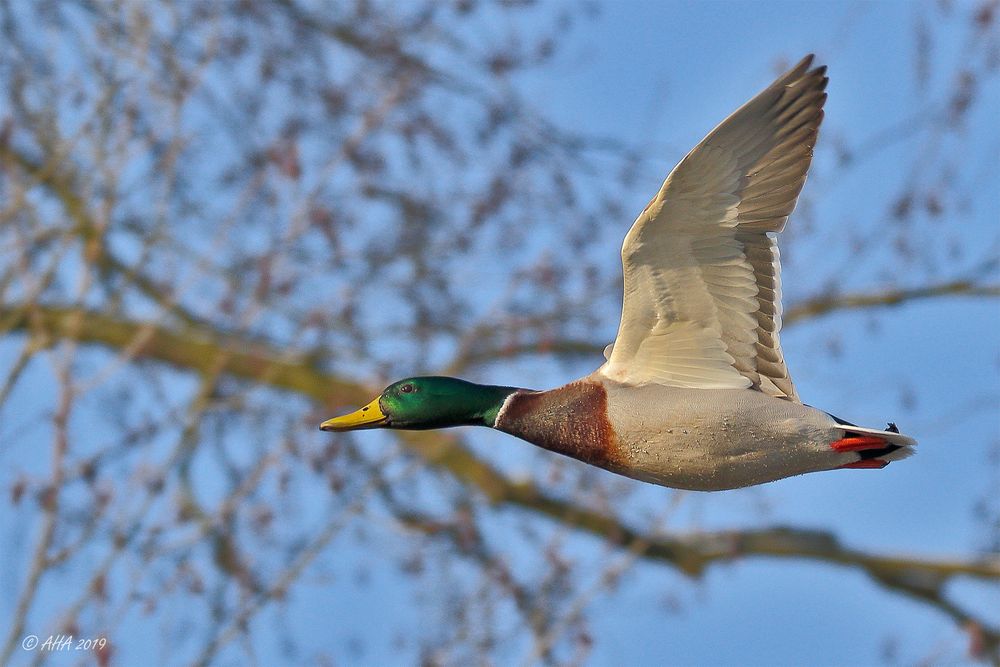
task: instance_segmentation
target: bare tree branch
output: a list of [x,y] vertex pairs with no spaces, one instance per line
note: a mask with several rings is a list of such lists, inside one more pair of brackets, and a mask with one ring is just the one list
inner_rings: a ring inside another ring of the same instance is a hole
[[861,292],[815,297],[792,305],[782,316],[783,324],[787,325],[844,310],[852,310],[898,306],[909,302],[942,297],[960,296],[969,297],[1000,297],[1000,285],[981,285],[969,280],[954,280],[912,288],[903,288],[867,293]]
[[[795,303],[783,313],[782,321],[785,328],[799,323],[846,310],[864,310],[898,306],[911,302],[946,297],[1000,298],[1000,285],[984,285],[968,280],[951,280],[919,287],[818,296]],[[503,342],[505,332],[503,328],[483,326],[479,330],[449,369],[456,372],[473,365],[501,358],[536,355],[553,355],[559,357],[601,357],[606,345],[589,341],[567,338],[541,341],[531,340],[510,344]],[[532,338],[530,334],[519,338]]]
[[48,189],[61,204],[66,215],[73,223],[71,228],[85,246],[88,259],[93,262],[100,272],[118,275],[137,288],[139,292],[188,325],[203,325],[202,320],[182,307],[171,295],[171,291],[143,274],[138,267],[129,267],[115,255],[107,246],[99,225],[87,209],[87,204],[77,193],[72,174],[67,174],[62,164],[40,163],[0,141],[0,164],[8,169],[15,168],[20,169],[39,185]]
[[[493,505],[505,504],[526,509],[578,530],[584,531],[621,545],[644,544],[643,556],[648,560],[666,563],[691,577],[699,577],[709,565],[756,557],[804,559],[859,569],[871,576],[881,587],[930,604],[963,625],[975,624],[993,651],[1000,641],[1000,632],[975,619],[945,597],[944,582],[957,575],[1000,581],[1000,559],[993,557],[974,560],[921,558],[875,554],[843,546],[832,533],[789,527],[693,534],[686,536],[645,535],[612,516],[548,495],[529,481],[513,481],[471,453],[452,436],[420,432],[400,432],[400,441],[429,464],[446,470],[458,480],[482,493]],[[371,389],[324,373],[305,357],[286,355],[263,343],[234,336],[215,335],[203,330],[175,331],[92,312],[39,305],[18,308],[0,307],[0,315],[13,329],[56,339],[69,336],[82,343],[93,343],[117,349],[132,347],[136,356],[153,359],[198,372],[220,372],[304,395],[328,406],[354,405],[370,397]]]

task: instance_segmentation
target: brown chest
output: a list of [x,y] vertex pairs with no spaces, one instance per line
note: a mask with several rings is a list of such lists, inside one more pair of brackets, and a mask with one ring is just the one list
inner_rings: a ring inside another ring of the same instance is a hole
[[589,381],[579,381],[553,390],[541,392],[519,392],[511,396],[499,417],[495,428],[549,450],[572,457],[590,464],[613,470],[621,467],[623,462],[619,444],[607,416],[607,394],[603,386]]

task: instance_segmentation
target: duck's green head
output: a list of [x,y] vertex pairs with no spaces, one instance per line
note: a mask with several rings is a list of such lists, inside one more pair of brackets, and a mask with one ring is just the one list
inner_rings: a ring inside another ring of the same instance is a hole
[[319,427],[325,431],[344,431],[375,428],[430,429],[466,425],[494,426],[499,411],[507,397],[518,388],[480,385],[454,378],[433,376],[406,378],[392,384],[367,405],[352,413],[325,421]]

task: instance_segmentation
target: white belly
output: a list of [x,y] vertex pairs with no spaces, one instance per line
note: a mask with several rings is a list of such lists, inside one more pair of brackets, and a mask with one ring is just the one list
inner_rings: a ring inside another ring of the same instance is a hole
[[644,481],[693,490],[719,490],[748,486],[808,472],[831,469],[853,459],[850,455],[835,453],[829,446],[837,431],[837,424],[828,414],[804,405],[771,397],[758,391],[742,389],[714,390],[674,388],[657,385],[625,387],[605,380],[604,385],[608,393],[608,411],[611,424],[619,439],[620,453],[629,468],[620,472]]

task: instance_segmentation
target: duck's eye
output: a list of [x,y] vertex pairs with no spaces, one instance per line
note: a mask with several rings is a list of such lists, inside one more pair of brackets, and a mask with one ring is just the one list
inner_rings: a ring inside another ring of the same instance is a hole
[[405,384],[400,387],[400,392],[403,393],[412,393],[416,390],[412,384]]

